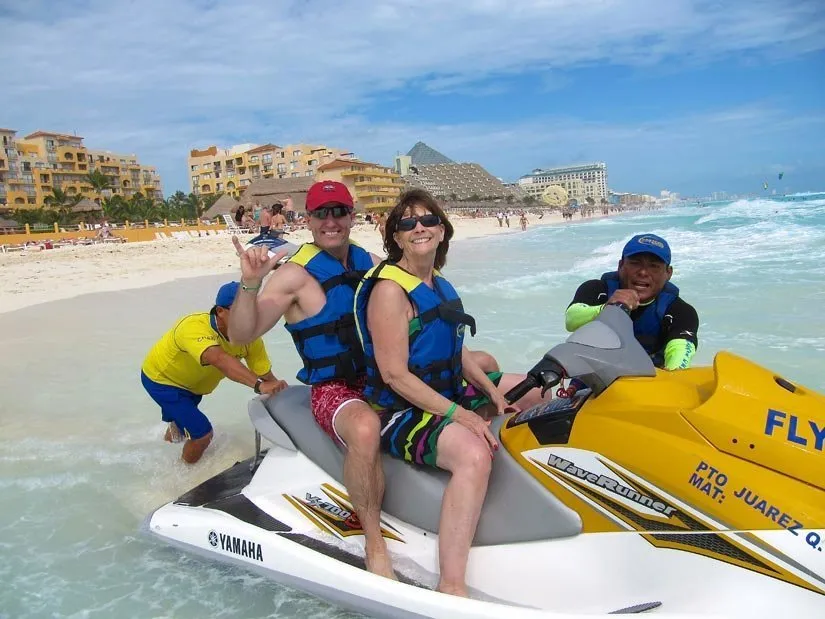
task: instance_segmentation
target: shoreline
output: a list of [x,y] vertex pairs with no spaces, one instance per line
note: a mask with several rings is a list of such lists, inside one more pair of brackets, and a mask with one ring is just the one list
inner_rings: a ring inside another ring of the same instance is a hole
[[[92,293],[137,289],[182,279],[207,275],[234,274],[240,271],[230,234],[207,237],[69,247],[28,253],[0,254],[0,314],[54,301]],[[452,215],[451,220],[455,230],[453,242],[521,232],[517,217],[511,219],[511,227],[499,227],[495,217],[474,218]],[[351,239],[377,255],[384,256],[381,239],[371,224],[360,224],[352,228]],[[539,227],[569,223],[583,223],[605,217],[599,213],[588,218],[567,222],[557,213],[548,213],[540,221],[533,215],[529,220],[527,231]],[[311,241],[311,234],[305,229],[287,234],[287,240],[297,244]],[[244,242],[254,235],[240,237]]]

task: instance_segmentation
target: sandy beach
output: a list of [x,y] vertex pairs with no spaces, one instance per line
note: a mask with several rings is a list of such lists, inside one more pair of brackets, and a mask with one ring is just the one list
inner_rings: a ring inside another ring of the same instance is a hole
[[[0,255],[0,314],[45,302],[74,297],[83,294],[146,287],[179,279],[206,275],[233,274],[238,271],[238,263],[229,234],[220,236],[118,244],[102,244]],[[511,218],[511,227],[500,227],[495,217],[475,219],[453,216],[452,220],[455,230],[454,241],[500,234],[521,234],[517,217]],[[353,228],[352,239],[374,253],[384,255],[379,235],[372,225],[360,224]],[[530,217],[528,232],[531,228],[564,223],[561,214],[547,214],[541,219]],[[288,234],[287,240],[297,244],[311,241],[311,234],[304,229]],[[241,237],[242,241],[249,240],[250,236]]]

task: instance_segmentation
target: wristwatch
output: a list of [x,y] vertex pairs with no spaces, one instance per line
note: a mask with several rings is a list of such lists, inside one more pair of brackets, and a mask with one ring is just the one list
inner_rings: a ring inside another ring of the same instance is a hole
[[256,382],[253,388],[255,393],[260,394],[260,387],[265,381],[263,378],[259,377],[256,381]]

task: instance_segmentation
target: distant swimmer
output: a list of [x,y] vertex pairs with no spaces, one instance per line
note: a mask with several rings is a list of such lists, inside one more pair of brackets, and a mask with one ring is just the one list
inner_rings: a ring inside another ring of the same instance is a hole
[[240,287],[239,282],[231,282],[222,286],[218,291],[213,308],[208,312],[194,313],[181,318],[150,350],[143,363],[141,371],[141,381],[149,396],[161,407],[162,419],[169,424],[165,437],[168,442],[184,441],[181,458],[188,463],[197,463],[211,441],[214,432],[210,421],[199,408],[202,397],[212,392],[225,377],[254,389],[255,393],[264,394],[278,393],[288,385],[275,377],[262,339],[258,338],[245,345],[233,345],[227,339],[227,328],[229,312]]
[[618,264],[618,271],[605,273],[597,280],[589,280],[580,285],[565,313],[565,325],[568,331],[574,331],[595,318],[607,303],[619,302],[629,308],[636,338],[648,353],[656,366],[668,370],[684,369],[689,367],[698,345],[699,320],[696,310],[679,296],[679,289],[670,282],[672,272],[670,247],[664,239],[651,233],[633,236],[625,246]]

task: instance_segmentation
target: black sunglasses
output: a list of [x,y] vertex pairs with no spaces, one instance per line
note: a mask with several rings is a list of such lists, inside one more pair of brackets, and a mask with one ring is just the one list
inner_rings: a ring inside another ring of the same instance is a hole
[[341,218],[351,214],[352,210],[343,205],[337,205],[335,206],[326,206],[310,211],[309,212],[310,216],[322,220],[327,218],[330,212],[334,218]]
[[397,231],[410,231],[415,229],[419,221],[423,227],[433,227],[439,225],[441,221],[439,216],[434,214],[424,214],[426,215],[408,217],[398,220],[397,227]]

